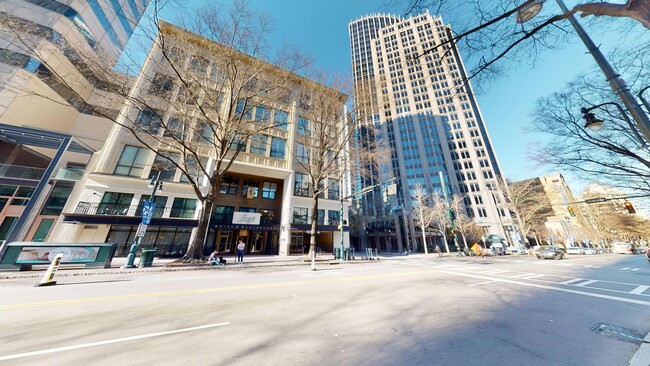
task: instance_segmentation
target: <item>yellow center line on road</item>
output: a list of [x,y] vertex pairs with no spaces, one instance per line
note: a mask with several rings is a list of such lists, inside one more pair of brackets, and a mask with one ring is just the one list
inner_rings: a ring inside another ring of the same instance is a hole
[[181,295],[236,291],[252,289],[258,289],[280,287],[320,284],[340,282],[368,280],[385,278],[411,276],[438,272],[438,270],[424,270],[426,271],[409,272],[343,277],[283,282],[241,285],[236,286],[187,290],[180,290],[122,295],[72,299],[37,302],[17,304],[0,305],[0,311],[24,309],[60,305],[67,305],[116,301],[124,300],[176,296]]

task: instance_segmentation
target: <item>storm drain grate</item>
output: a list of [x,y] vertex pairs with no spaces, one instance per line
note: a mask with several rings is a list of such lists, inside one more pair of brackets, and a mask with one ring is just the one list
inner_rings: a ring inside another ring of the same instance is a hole
[[599,334],[620,340],[636,344],[641,344],[643,341],[644,335],[636,331],[604,323],[600,323],[591,329]]

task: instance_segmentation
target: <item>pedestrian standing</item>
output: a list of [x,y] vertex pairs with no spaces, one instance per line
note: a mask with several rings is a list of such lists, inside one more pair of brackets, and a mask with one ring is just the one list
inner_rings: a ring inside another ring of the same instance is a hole
[[244,242],[240,239],[238,244],[237,247],[237,256],[236,263],[242,264],[245,250],[245,246]]

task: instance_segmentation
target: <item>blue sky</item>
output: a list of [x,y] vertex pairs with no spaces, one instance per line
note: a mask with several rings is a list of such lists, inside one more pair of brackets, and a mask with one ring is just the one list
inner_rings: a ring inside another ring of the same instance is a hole
[[[513,70],[507,76],[499,78],[483,91],[478,97],[480,107],[504,174],[508,178],[514,180],[526,179],[557,170],[551,167],[537,168],[526,156],[533,143],[544,139],[544,135],[536,135],[524,130],[531,120],[530,114],[537,99],[559,90],[579,73],[590,71],[596,64],[576,35],[563,49],[543,52],[533,68],[525,64]],[[273,36],[276,41],[284,40],[312,55],[319,67],[342,73],[351,73],[348,31],[349,22],[365,15],[386,12],[383,0],[330,0],[326,2],[318,2],[303,0],[250,0],[250,5],[255,9],[264,12],[274,20],[276,29]],[[601,48],[607,50],[606,38],[613,42],[615,36],[603,36],[602,32],[590,28],[588,23],[580,21]],[[574,193],[580,193],[585,184],[565,174]],[[174,15],[171,11],[162,18],[174,24]],[[201,5],[204,1],[188,1],[183,6]],[[547,3],[547,7],[554,7],[554,3]]]

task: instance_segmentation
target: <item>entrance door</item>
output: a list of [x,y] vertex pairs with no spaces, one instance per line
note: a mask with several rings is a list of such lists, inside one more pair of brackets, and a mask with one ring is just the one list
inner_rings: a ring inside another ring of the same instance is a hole
[[232,251],[233,232],[231,231],[220,231],[218,237],[218,245],[219,253],[231,253]]

